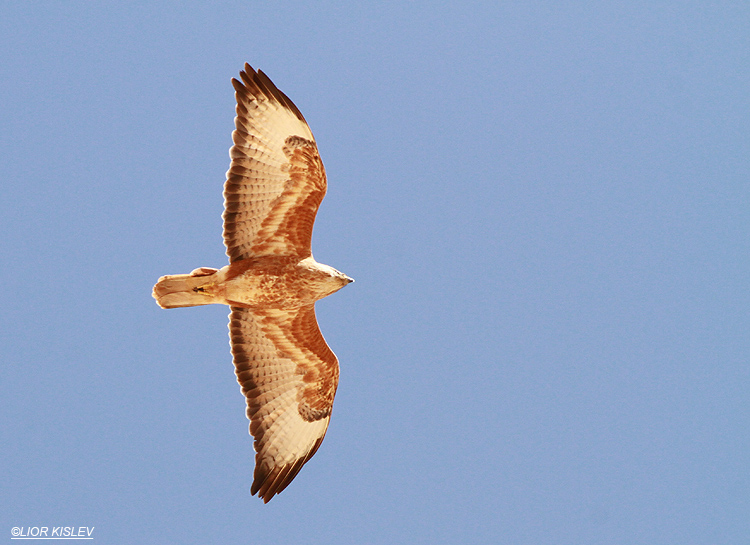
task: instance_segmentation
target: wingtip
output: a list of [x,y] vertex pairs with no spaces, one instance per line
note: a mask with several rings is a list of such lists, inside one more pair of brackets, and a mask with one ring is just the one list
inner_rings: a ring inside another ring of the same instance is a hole
[[244,68],[239,74],[241,82],[233,77],[232,83],[236,91],[242,93],[248,93],[252,95],[259,93],[265,96],[267,99],[275,101],[288,109],[301,121],[306,124],[304,117],[300,111],[296,106],[272,81],[261,69],[255,70],[249,63],[245,63]]
[[244,65],[243,69],[240,71],[240,75],[244,74],[248,76],[252,77],[252,75],[256,74],[256,70],[248,63],[246,62]]

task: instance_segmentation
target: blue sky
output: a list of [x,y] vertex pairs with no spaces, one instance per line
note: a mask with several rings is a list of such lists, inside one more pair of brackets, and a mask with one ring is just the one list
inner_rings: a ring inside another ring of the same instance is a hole
[[[531,2],[519,3],[167,2],[163,3],[15,2],[0,6],[0,166],[4,182],[0,203],[2,311],[0,315],[0,484],[0,541],[16,526],[94,526],[94,543],[521,544],[744,544],[750,532],[750,70],[750,6],[740,2]],[[341,379],[328,438],[288,489],[266,506],[249,494],[254,459],[241,395],[232,370],[224,306],[161,311],[150,296],[158,276],[227,264],[221,237],[222,190],[235,113],[231,80],[246,62],[265,71],[304,113],[317,139],[330,181],[312,239],[315,257],[358,280],[317,305],[321,329],[342,363]]]

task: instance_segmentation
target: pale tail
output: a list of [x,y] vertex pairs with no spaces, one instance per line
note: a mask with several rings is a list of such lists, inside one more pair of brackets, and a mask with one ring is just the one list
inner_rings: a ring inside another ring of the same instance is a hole
[[176,308],[204,305],[217,302],[215,298],[198,290],[203,286],[210,283],[210,277],[213,274],[195,274],[198,270],[190,274],[169,275],[160,277],[153,289],[152,295],[160,307],[165,308]]

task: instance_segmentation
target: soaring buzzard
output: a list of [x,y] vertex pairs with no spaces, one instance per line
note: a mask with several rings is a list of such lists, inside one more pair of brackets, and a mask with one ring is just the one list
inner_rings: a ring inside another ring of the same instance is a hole
[[267,502],[286,487],[318,449],[327,430],[339,376],[338,360],[323,338],[316,320],[314,302],[338,290],[354,280],[333,268],[314,261],[310,248],[314,219],[327,187],[326,175],[311,131],[297,107],[261,72],[246,64],[240,80],[232,79],[237,103],[230,167],[225,185],[224,239],[230,264],[221,269],[199,268],[189,274],[162,276],[153,289],[153,296],[163,309],[211,304],[230,305],[230,342],[237,379],[247,400],[247,413],[257,455],[251,492]]

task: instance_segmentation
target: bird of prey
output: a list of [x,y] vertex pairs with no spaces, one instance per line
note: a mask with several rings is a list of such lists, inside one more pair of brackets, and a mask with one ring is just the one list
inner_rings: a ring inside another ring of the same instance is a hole
[[230,264],[219,270],[202,266],[188,274],[161,276],[151,295],[163,309],[212,304],[230,305],[229,336],[237,379],[246,398],[249,429],[254,438],[255,468],[251,493],[267,502],[284,489],[321,445],[328,426],[339,375],[338,360],[322,336],[315,315],[314,302],[333,293],[354,280],[337,270],[314,260],[311,250],[313,223],[328,186],[325,171],[312,133],[299,109],[263,73],[246,64],[238,79],[232,79],[237,105],[230,166],[224,187],[223,236]]

